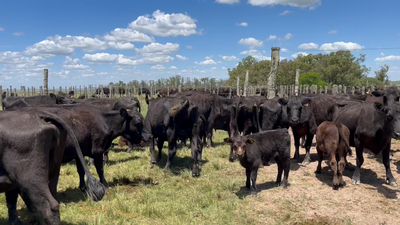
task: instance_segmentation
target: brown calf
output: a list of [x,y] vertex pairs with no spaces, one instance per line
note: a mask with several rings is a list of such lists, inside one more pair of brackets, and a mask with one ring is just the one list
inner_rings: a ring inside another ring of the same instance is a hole
[[[338,122],[325,121],[318,126],[316,134],[316,146],[318,154],[318,164],[317,168],[316,173],[321,173],[321,163],[323,158],[323,154],[326,153],[328,157],[329,164],[333,172],[333,189],[336,190],[344,184],[342,177],[346,163],[346,157],[347,153],[351,154],[351,150],[349,146],[349,142],[350,132],[348,128],[344,125]],[[338,171],[339,173],[339,178],[338,175]]]

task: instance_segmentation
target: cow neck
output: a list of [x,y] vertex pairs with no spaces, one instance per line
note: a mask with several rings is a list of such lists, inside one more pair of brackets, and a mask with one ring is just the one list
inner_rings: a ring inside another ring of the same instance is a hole
[[103,115],[109,130],[108,130],[111,134],[114,139],[119,136],[123,133],[123,126],[126,121],[124,117],[123,118],[119,112],[120,111],[112,111],[108,112],[104,112]]

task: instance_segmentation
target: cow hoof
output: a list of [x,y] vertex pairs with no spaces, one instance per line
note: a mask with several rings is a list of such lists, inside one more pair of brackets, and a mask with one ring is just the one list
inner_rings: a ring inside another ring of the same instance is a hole
[[333,190],[339,190],[339,186],[341,185],[333,185]]
[[192,177],[199,177],[200,175],[200,173],[192,173]]
[[397,182],[393,181],[392,182],[388,181],[386,182],[390,184],[390,186],[396,186],[394,187],[398,186]]
[[154,167],[156,164],[156,162],[152,161],[154,162],[150,162],[150,168],[154,168]]
[[317,174],[321,174],[321,170],[316,170],[315,173]]
[[360,181],[352,180],[352,184],[355,185],[361,184],[360,183]]
[[257,192],[255,191],[251,191],[251,193],[249,193],[253,196],[256,196],[257,194]]
[[79,187],[79,189],[83,192],[87,191],[86,190],[86,186],[82,186],[84,187]]

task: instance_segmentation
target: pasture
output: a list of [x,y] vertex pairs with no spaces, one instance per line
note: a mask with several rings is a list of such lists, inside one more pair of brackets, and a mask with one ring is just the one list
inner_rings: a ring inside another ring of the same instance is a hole
[[[179,149],[176,157],[171,166],[171,172],[162,172],[166,162],[167,142],[164,143],[163,156],[157,167],[150,169],[150,153],[148,147],[135,149],[133,153],[126,153],[126,148],[115,147],[109,154],[109,161],[105,167],[105,176],[110,186],[101,202],[94,202],[86,198],[78,188],[78,176],[74,162],[62,166],[58,189],[61,202],[60,211],[62,224],[372,224],[400,224],[399,200],[400,188],[385,184],[385,169],[379,157],[371,157],[364,152],[365,160],[361,170],[361,185],[351,185],[351,179],[355,164],[355,154],[347,160],[352,164],[344,171],[346,186],[336,191],[332,189],[332,171],[328,170],[328,166],[323,161],[321,174],[314,174],[317,164],[317,155],[315,147],[311,148],[311,163],[303,168],[297,160],[292,160],[288,188],[276,187],[275,182],[277,171],[276,163],[260,168],[257,179],[258,196],[250,196],[245,186],[245,171],[237,161],[228,162],[229,146],[222,141],[228,134],[224,131],[217,131],[214,136],[215,148],[204,148],[200,178],[193,178],[191,174],[192,161],[190,149],[186,147]],[[400,182],[400,144],[393,140],[392,147],[394,154],[391,164],[394,177]],[[0,224],[7,224],[7,209],[4,193],[0,197]],[[18,203],[18,212],[22,220],[27,221],[32,219],[20,197]],[[145,117],[147,111],[147,106],[141,97],[142,112]],[[300,160],[304,158],[305,150],[300,148]],[[95,169],[92,165],[90,171],[98,179]],[[295,154],[292,139],[291,157]]]

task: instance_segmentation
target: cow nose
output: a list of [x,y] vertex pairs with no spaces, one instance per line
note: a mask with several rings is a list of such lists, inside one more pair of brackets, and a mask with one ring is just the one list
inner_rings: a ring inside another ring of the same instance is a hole
[[298,123],[299,121],[299,119],[297,118],[293,118],[291,119],[293,123]]

